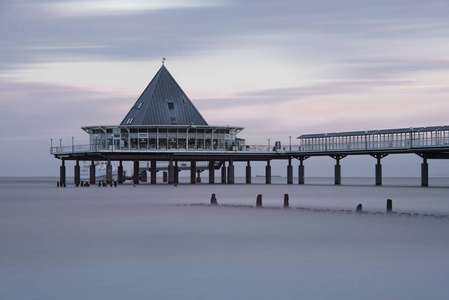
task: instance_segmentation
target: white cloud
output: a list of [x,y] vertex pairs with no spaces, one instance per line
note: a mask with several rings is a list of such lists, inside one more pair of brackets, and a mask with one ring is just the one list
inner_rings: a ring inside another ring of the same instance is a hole
[[218,0],[166,0],[162,1],[158,0],[130,0],[126,1],[116,0],[94,0],[92,1],[69,1],[57,3],[44,4],[44,9],[54,14],[62,16],[87,16],[110,15],[114,15],[134,13],[141,13],[142,11],[155,10],[160,10],[186,8],[211,7],[220,6],[224,5],[224,1]]

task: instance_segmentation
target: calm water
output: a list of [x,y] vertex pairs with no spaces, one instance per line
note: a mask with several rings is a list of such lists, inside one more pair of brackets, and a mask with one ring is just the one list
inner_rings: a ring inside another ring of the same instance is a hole
[[[115,188],[77,188],[70,184],[65,188],[56,188],[56,178],[0,178],[0,299],[306,299],[446,299],[449,289],[448,219],[449,211],[449,179],[430,179],[431,187],[421,188],[419,179],[385,178],[383,187],[373,186],[374,178],[343,178],[341,186],[334,186],[331,178],[307,178],[306,185],[285,185],[285,178],[273,178],[274,185],[263,185],[264,178],[254,178],[255,185],[236,184],[232,185],[139,185],[126,184]],[[277,208],[282,206],[284,193],[289,193],[291,209],[234,208],[230,205],[255,205],[256,196],[262,193],[264,207]],[[393,206],[398,215],[390,216],[371,214],[377,212],[384,212],[387,198],[393,199]],[[193,206],[188,204],[208,204],[213,192],[224,207]],[[339,210],[353,210],[360,202],[367,214],[361,215],[340,213]],[[339,212],[312,212],[316,209],[331,209]],[[412,217],[398,216],[406,212],[420,214]]]

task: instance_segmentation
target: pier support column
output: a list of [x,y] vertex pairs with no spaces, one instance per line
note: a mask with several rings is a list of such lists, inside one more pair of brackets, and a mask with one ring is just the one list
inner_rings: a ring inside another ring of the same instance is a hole
[[108,158],[108,164],[106,166],[106,184],[112,184],[112,166],[110,161]]
[[118,184],[122,184],[124,182],[124,178],[123,165],[121,160],[119,163],[118,171],[118,175],[117,178]]
[[191,160],[193,161],[191,161],[190,176],[191,174],[190,178],[190,182],[191,184],[195,184],[196,182],[196,161]]
[[94,160],[91,161],[90,170],[90,174],[89,178],[90,184],[95,184],[96,182],[96,169]]
[[271,169],[270,160],[268,160],[267,163],[265,175],[266,180],[266,184],[271,184]]
[[209,184],[214,184],[215,182],[215,161],[211,160],[209,162]]
[[371,156],[375,158],[377,161],[375,168],[375,185],[377,186],[381,186],[382,184],[382,168],[381,159],[387,156],[389,154],[372,154]]
[[234,184],[234,168],[233,161],[231,160],[229,161],[228,172],[228,184]]
[[170,160],[168,167],[168,184],[174,184],[174,169],[173,160]]
[[157,179],[157,162],[154,160],[151,161],[150,170],[150,183],[152,184],[156,184],[157,182],[156,177]]
[[309,157],[299,157],[300,164],[298,168],[298,184],[304,184],[305,182],[305,173],[304,160],[308,158]]
[[177,184],[179,183],[179,172],[180,172],[179,170],[178,161],[175,161],[174,172],[174,183]]
[[375,171],[375,185],[377,186],[381,186],[382,184],[382,163],[381,165],[380,160],[379,158],[377,164],[376,162]]
[[334,156],[330,156],[336,160],[335,171],[334,170],[335,178],[335,182],[334,180],[335,185],[341,185],[341,169],[340,160],[347,156],[345,155],[332,155]]
[[341,185],[341,169],[340,160],[338,159],[336,160],[335,171],[335,185]]
[[287,172],[287,184],[293,184],[293,168],[291,159],[290,157],[288,161]]
[[133,183],[135,184],[139,184],[139,161],[137,160],[136,159],[133,163]]
[[66,182],[66,170],[65,161],[66,160],[62,159],[62,165],[60,167],[60,185],[64,185]]
[[197,170],[197,176],[196,181],[197,183],[201,183],[201,177],[200,173],[201,175],[201,170]]
[[76,165],[74,167],[74,182],[76,186],[79,186],[80,184],[80,169],[79,160],[76,160]]
[[421,186],[426,187],[428,186],[429,178],[428,171],[428,167],[427,158],[423,157],[423,162],[421,165]]
[[246,171],[246,184],[251,184],[251,170],[250,161],[247,162]]
[[221,170],[221,182],[222,184],[226,184],[227,182],[227,169],[225,163],[226,162],[223,162]]

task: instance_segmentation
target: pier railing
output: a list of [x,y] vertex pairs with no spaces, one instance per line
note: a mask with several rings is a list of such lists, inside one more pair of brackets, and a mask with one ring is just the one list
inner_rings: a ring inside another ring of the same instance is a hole
[[449,148],[449,138],[433,139],[411,139],[383,141],[369,141],[365,140],[351,141],[330,141],[326,139],[319,138],[317,139],[309,139],[301,143],[301,148],[300,152],[316,152],[349,151],[359,151],[382,150],[406,150],[432,148]]
[[227,149],[223,148],[187,148],[189,149],[162,148],[158,149],[154,148],[133,148],[114,145],[74,145],[72,146],[68,146],[50,147],[50,154],[57,155],[84,153],[109,152],[175,152],[215,152],[220,153],[224,152],[239,153],[281,153],[298,152],[300,147],[296,145],[278,147],[274,147],[266,145],[252,145],[242,146],[239,148],[235,147],[231,147]]

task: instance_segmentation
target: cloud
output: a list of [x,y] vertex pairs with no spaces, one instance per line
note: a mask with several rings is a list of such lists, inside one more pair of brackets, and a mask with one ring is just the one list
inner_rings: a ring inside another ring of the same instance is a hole
[[90,1],[70,1],[50,3],[46,3],[42,4],[43,8],[52,14],[55,14],[59,16],[91,16],[114,15],[126,15],[140,13],[146,11],[192,8],[221,6],[224,2],[217,0],[166,0],[162,1],[152,0],[135,0],[131,1],[105,0],[94,0]]
[[92,125],[98,125],[119,124],[129,108],[133,105],[135,99],[97,91],[66,86],[26,82],[22,83],[6,82],[2,81],[0,87],[2,93],[0,117],[0,125],[3,129],[1,137],[5,143],[15,143],[20,141],[48,140],[52,137],[56,139],[62,138],[66,140],[75,135],[78,140],[87,140],[87,135],[81,130],[81,126]]

